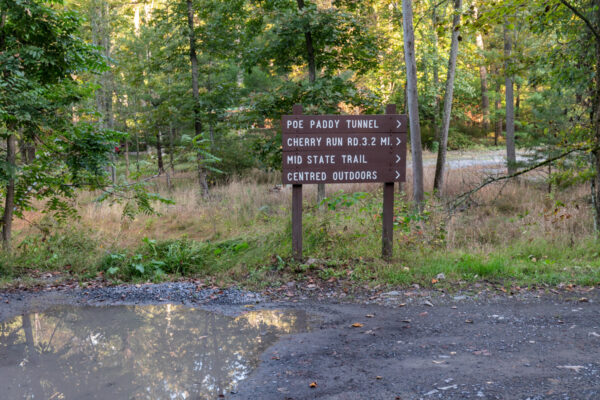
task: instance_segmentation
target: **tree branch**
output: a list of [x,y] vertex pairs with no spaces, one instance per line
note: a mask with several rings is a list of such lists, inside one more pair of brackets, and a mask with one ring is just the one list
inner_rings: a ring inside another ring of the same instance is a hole
[[511,174],[497,177],[489,177],[476,187],[458,196],[451,202],[446,204],[453,210],[462,204],[472,195],[486,186],[493,183],[514,178],[529,172],[546,165],[553,163],[553,162],[566,157],[574,152],[592,150],[598,149],[598,147],[584,147],[580,148],[575,148],[543,161]]
[[414,27],[415,30],[423,19],[425,14],[426,16],[431,10],[435,9],[440,6],[449,1],[450,0],[441,0],[441,1],[435,4],[428,8],[426,12],[415,22]]
[[565,0],[560,0],[560,1],[564,6],[568,8],[579,18],[585,23],[594,35],[596,38],[596,40],[600,42],[600,34],[594,27],[588,19],[572,5]]

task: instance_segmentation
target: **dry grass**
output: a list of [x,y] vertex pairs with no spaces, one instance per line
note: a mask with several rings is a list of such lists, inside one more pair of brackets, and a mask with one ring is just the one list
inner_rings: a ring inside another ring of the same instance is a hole
[[[170,239],[187,238],[200,241],[215,240],[248,236],[259,236],[283,227],[290,217],[291,189],[276,185],[280,175],[257,172],[254,176],[233,180],[226,185],[214,187],[209,198],[202,198],[192,174],[179,174],[173,179],[174,188],[170,193],[164,181],[153,182],[150,189],[174,200],[174,205],[156,205],[159,215],[139,216],[133,221],[122,218],[122,205],[96,204],[94,194],[82,194],[76,203],[81,219],[76,223],[93,232],[106,246],[133,247],[138,246],[142,238]],[[587,188],[583,186],[548,193],[539,173],[534,172],[518,181],[489,185],[473,196],[473,201],[468,209],[450,214],[440,201],[430,198],[428,209],[432,211],[429,226],[433,231],[443,225],[446,231],[446,249],[485,252],[519,242],[540,238],[574,242],[589,236],[593,228]],[[482,181],[488,167],[448,170],[445,193],[447,199],[465,191]],[[342,185],[327,185],[328,196],[341,191],[350,193],[359,191],[374,192],[381,189],[379,184],[346,184]],[[304,185],[304,199],[306,206],[315,205],[316,185]],[[25,235],[36,228],[21,220],[16,222],[16,230]],[[425,168],[425,188],[432,188],[433,168]],[[412,194],[410,170],[406,182],[402,187],[409,200]],[[26,220],[36,222],[41,220],[41,213],[27,213]],[[357,231],[365,230],[365,226],[353,226],[352,221],[345,221],[346,229]]]
[[[324,260],[323,279],[352,273],[357,282],[381,282],[396,285],[427,284],[442,271],[448,278],[448,282],[475,281],[483,277],[500,282],[514,281],[525,284],[573,282],[595,285],[600,279],[597,245],[593,238],[592,214],[589,202],[589,188],[583,185],[549,193],[543,172],[531,173],[521,179],[489,185],[476,193],[466,205],[450,211],[447,202],[480,183],[490,171],[490,166],[448,170],[444,200],[428,195],[424,215],[417,216],[410,201],[412,193],[410,170],[396,205],[399,228],[395,231],[395,261],[390,264],[380,261],[381,230],[380,214],[382,184],[355,184],[327,185],[327,195],[334,198],[340,190],[346,193],[366,192],[371,193],[354,205],[316,211],[316,185],[304,185],[304,234],[305,256]],[[278,185],[280,175],[258,172],[249,177],[234,179],[226,185],[214,187],[208,199],[201,196],[193,174],[178,174],[173,178],[174,187],[170,193],[164,180],[154,180],[148,188],[176,201],[173,205],[157,204],[158,215],[140,215],[132,221],[122,218],[122,205],[96,204],[94,194],[82,193],[76,204],[80,218],[62,229],[40,213],[28,213],[25,220],[16,221],[16,242],[26,238],[15,257],[0,261],[0,277],[3,269],[14,277],[27,274],[27,269],[61,270],[68,265],[75,274],[84,280],[107,268],[102,261],[115,254],[142,255],[149,266],[155,256],[143,238],[159,240],[190,239],[178,242],[190,254],[202,254],[203,260],[190,274],[213,275],[221,279],[257,286],[298,278],[294,268],[285,267],[291,252],[290,229],[291,188]],[[122,280],[147,279],[126,272],[131,259],[126,258],[119,266]],[[45,226],[57,234],[46,241],[38,234],[36,225]],[[425,169],[425,187],[432,188],[433,166]],[[244,243],[243,251],[231,250],[230,243]]]

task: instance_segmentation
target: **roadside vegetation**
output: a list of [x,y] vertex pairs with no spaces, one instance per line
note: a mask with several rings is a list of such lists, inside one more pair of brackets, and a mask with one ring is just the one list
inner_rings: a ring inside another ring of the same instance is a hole
[[[600,282],[600,252],[594,234],[587,188],[583,185],[564,190],[547,186],[545,173],[533,173],[505,184],[489,185],[456,209],[428,195],[424,211],[418,214],[410,201],[410,188],[396,196],[394,244],[394,258],[390,264],[381,261],[381,185],[332,185],[327,187],[327,196],[320,208],[315,205],[316,190],[308,185],[305,196],[304,229],[305,263],[296,263],[291,260],[290,189],[277,185],[279,175],[257,172],[251,175],[214,188],[209,198],[202,197],[189,173],[179,173],[171,178],[173,187],[169,190],[164,179],[153,181],[152,188],[175,203],[156,205],[158,214],[139,216],[132,220],[123,217],[123,206],[95,202],[95,194],[82,194],[77,200],[78,219],[61,222],[41,213],[30,213],[18,225],[17,245],[11,254],[1,253],[2,286],[48,284],[48,278],[57,283],[73,279],[84,282],[100,278],[110,283],[160,281],[193,278],[207,279],[224,284],[239,284],[254,288],[279,285],[290,280],[303,280],[309,277],[350,281],[360,285],[423,286],[443,286],[451,289],[482,281],[508,287],[516,285],[594,285]],[[481,180],[486,168],[473,167],[452,172],[448,185],[455,196]]]

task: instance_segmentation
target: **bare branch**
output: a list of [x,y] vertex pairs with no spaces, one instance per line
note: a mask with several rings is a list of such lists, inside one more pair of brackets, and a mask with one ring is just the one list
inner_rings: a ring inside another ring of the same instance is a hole
[[546,165],[553,163],[553,162],[566,157],[574,152],[592,150],[598,149],[598,147],[583,147],[581,148],[574,148],[568,151],[555,156],[511,174],[495,177],[489,177],[476,187],[460,195],[447,204],[450,209],[455,209],[466,201],[470,196],[490,184],[497,182],[506,180],[517,177],[524,174]]

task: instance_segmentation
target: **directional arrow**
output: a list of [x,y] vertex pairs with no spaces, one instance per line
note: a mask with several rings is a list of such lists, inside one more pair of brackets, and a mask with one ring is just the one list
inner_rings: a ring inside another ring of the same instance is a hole
[[399,120],[397,120],[397,128],[400,128],[401,126],[401,121]]
[[401,174],[397,171],[395,171],[396,175],[396,178],[394,179],[399,179],[400,175]]
[[401,161],[401,157],[400,155],[396,155],[396,163],[399,163]]
[[397,137],[396,139],[397,141],[396,145],[400,145],[402,143],[401,139]]

